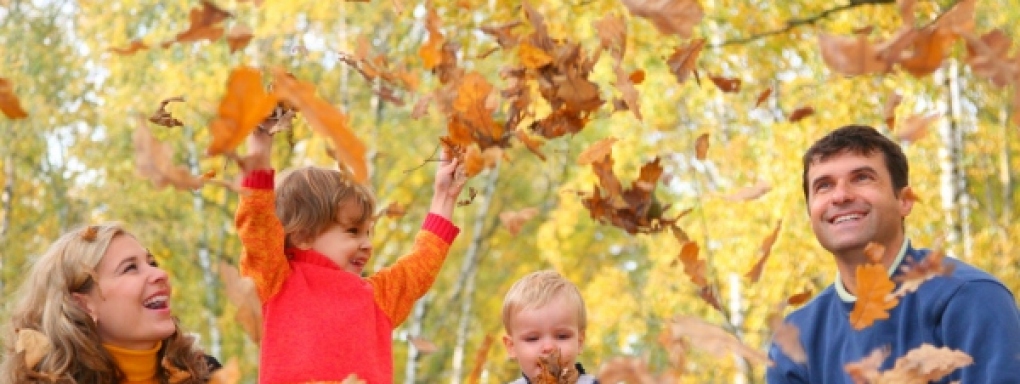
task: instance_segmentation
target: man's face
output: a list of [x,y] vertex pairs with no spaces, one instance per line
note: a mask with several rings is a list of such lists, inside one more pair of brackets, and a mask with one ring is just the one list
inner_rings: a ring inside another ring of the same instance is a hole
[[816,160],[812,162],[807,175],[808,187],[808,206],[813,230],[821,245],[836,256],[862,251],[869,242],[879,243],[888,249],[898,247],[904,238],[902,221],[911,211],[913,200],[906,198],[909,186],[900,191],[894,191],[892,180],[881,152],[876,151],[868,155],[845,152],[838,153],[822,161]]

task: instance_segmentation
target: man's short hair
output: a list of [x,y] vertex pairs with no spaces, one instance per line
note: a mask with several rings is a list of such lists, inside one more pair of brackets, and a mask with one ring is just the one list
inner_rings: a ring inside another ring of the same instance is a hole
[[826,160],[832,156],[847,152],[865,156],[878,152],[883,154],[886,166],[891,176],[895,195],[908,185],[909,169],[907,159],[899,145],[880,133],[873,127],[862,125],[847,125],[834,130],[817,141],[807,150],[803,157],[803,163],[802,186],[805,198],[809,199],[808,173],[812,164]]

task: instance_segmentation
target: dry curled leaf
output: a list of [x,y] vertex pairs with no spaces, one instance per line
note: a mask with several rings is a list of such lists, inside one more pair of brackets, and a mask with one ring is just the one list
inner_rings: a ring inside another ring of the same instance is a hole
[[704,15],[704,10],[697,0],[623,0],[623,4],[628,8],[632,15],[648,19],[662,34],[675,34],[685,39],[691,37],[694,26],[699,24]]
[[23,110],[17,97],[13,92],[13,87],[11,83],[8,79],[0,77],[0,109],[6,117],[13,120],[26,118],[29,115]]
[[883,109],[882,114],[885,122],[890,130],[894,130],[896,125],[895,120],[896,115],[895,112],[896,108],[902,101],[902,96],[898,93],[894,93],[887,99]]
[[256,345],[260,343],[262,334],[262,304],[259,298],[254,282],[251,278],[241,276],[237,268],[225,262],[220,262],[219,273],[225,289],[227,298],[237,309],[235,319],[244,331]]
[[202,0],[202,4],[201,8],[194,8],[190,11],[189,16],[190,25],[188,29],[178,34],[174,41],[162,43],[164,48],[175,42],[193,42],[205,39],[212,41],[219,39],[223,34],[224,30],[220,23],[233,15],[207,0]]
[[24,361],[27,367],[34,368],[48,354],[52,351],[53,347],[48,337],[44,334],[38,331],[31,329],[24,328],[16,330],[15,353],[20,353],[24,352]]
[[868,384],[878,379],[879,375],[879,370],[890,353],[888,347],[883,347],[875,350],[867,356],[858,361],[845,364],[844,369],[856,384]]
[[709,147],[709,133],[705,133],[698,136],[695,143],[695,155],[697,159],[703,161],[707,158],[707,154]]
[[809,288],[802,292],[797,293],[790,296],[787,300],[787,304],[793,306],[797,306],[806,303],[813,295],[813,291]]
[[717,76],[709,76],[709,79],[722,91],[728,93],[732,93],[737,92],[740,90],[742,82],[739,78],[728,78]]
[[611,136],[600,140],[591,145],[578,156],[577,164],[583,166],[593,163],[593,162],[602,160],[611,153],[612,147],[618,140],[617,138]]
[[685,337],[690,340],[690,345],[718,357],[723,357],[731,353],[744,357],[749,363],[772,365],[766,353],[758,349],[749,347],[741,342],[732,334],[720,327],[693,316],[679,315],[666,324],[674,338]]
[[754,200],[768,193],[772,189],[771,184],[765,181],[758,181],[755,185],[744,188],[730,195],[723,196],[724,200],[737,202],[738,201],[749,201]]
[[183,96],[178,96],[161,100],[159,107],[148,119],[151,122],[158,125],[170,128],[181,126],[183,126],[183,122],[173,117],[171,113],[165,109],[167,105],[172,102],[184,102],[185,100]]
[[772,92],[772,88],[768,88],[763,91],[756,97],[756,101],[755,106],[756,108],[766,101],[771,94]]
[[135,167],[139,175],[150,180],[156,189],[161,189],[167,186],[172,186],[179,190],[193,190],[202,187],[205,181],[191,173],[186,167],[173,164],[173,152],[170,146],[157,140],[152,134],[144,120],[139,117],[139,125],[133,135],[133,141],[135,148]]
[[246,47],[253,37],[253,32],[251,28],[245,24],[239,23],[227,32],[226,37],[230,53],[233,53]]
[[685,82],[689,75],[695,71],[695,65],[698,57],[705,43],[706,39],[694,39],[687,45],[676,48],[674,52],[667,60],[671,73],[676,77],[679,84]]
[[745,276],[747,278],[753,283],[757,283],[759,281],[764,268],[765,263],[771,253],[771,249],[778,237],[779,232],[782,226],[782,220],[779,220],[776,225],[775,229],[763,241],[759,251],[760,256],[759,259],[752,268]]
[[897,131],[896,134],[897,139],[908,142],[915,142],[926,136],[930,125],[941,117],[939,114],[931,114],[929,115],[912,115],[905,119],[902,124],[902,128]]
[[814,114],[814,109],[809,106],[805,106],[796,109],[791,113],[788,120],[791,122],[797,122],[801,120]]
[[385,216],[391,219],[398,219],[406,215],[407,211],[407,206],[401,204],[397,202],[392,202],[379,214]]
[[487,334],[475,355],[474,366],[469,375],[467,381],[468,384],[478,384],[487,360],[488,353],[493,343],[494,339],[492,335]]
[[532,208],[527,208],[517,211],[505,211],[500,213],[499,218],[503,225],[512,235],[516,236],[520,231],[525,223],[535,217],[539,212],[538,208],[530,207]]
[[695,241],[688,241],[681,246],[681,250],[678,258],[684,267],[684,271],[695,285],[699,287],[704,287],[708,285],[708,281],[706,276],[707,272],[707,266],[704,260],[698,259],[699,247]]
[[424,338],[420,337],[415,337],[410,339],[410,342],[419,353],[424,354],[430,354],[438,351],[438,347],[432,342]]
[[535,379],[535,384],[575,384],[579,378],[579,373],[576,368],[567,361],[561,358],[560,350],[557,347],[553,352],[546,356],[541,356],[538,363],[541,369],[539,374]]
[[114,47],[108,50],[119,55],[130,55],[142,50],[150,48],[141,40],[137,39],[131,41],[128,47],[120,48]]
[[88,242],[92,242],[96,240],[98,232],[98,227],[94,226],[88,226],[81,231],[80,238],[84,241]]
[[942,276],[948,276],[952,274],[954,270],[954,264],[944,264],[945,252],[941,249],[933,249],[925,258],[919,262],[909,258],[899,267],[900,273],[894,277],[894,281],[900,284],[896,291],[891,294],[891,296],[902,297],[909,293],[917,291],[923,283],[934,278]]
[[782,306],[780,306],[779,310],[769,316],[769,326],[773,332],[772,341],[782,352],[794,362],[800,364],[807,363],[808,357],[800,340],[800,335],[799,328],[792,324],[785,322],[781,316]]

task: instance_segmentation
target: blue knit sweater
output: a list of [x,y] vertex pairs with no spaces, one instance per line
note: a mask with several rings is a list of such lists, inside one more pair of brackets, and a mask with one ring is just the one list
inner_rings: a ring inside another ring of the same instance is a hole
[[[767,383],[853,384],[843,367],[847,363],[859,361],[874,350],[884,346],[890,346],[890,355],[883,364],[882,370],[891,368],[897,358],[924,343],[963,351],[974,359],[974,364],[956,371],[938,383],[946,383],[959,380],[964,384],[1020,383],[1020,315],[1013,294],[993,276],[953,258],[946,257],[943,262],[954,265],[953,275],[935,278],[922,284],[916,293],[907,294],[889,314],[889,319],[876,321],[872,326],[859,331],[853,329],[849,323],[849,315],[856,297],[846,291],[837,275],[836,281],[805,306],[789,315],[786,320],[800,329],[800,338],[809,359],[806,364],[795,364],[773,344],[768,354],[775,364],[767,370]],[[928,250],[915,250],[906,241],[890,271],[898,271],[906,256],[919,261],[928,255]]]

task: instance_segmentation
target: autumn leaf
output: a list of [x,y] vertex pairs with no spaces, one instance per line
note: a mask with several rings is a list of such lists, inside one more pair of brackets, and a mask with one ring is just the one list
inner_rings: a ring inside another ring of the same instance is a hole
[[238,360],[235,358],[231,358],[223,367],[213,372],[208,383],[211,384],[236,384],[240,382],[241,376],[240,368]]
[[226,33],[226,38],[230,52],[233,53],[246,47],[253,37],[253,32],[251,28],[242,23],[239,23]]
[[782,220],[778,220],[775,228],[772,233],[763,240],[759,253],[760,255],[759,259],[752,268],[745,276],[747,278],[753,283],[757,283],[760,279],[762,273],[764,269],[764,265],[771,253],[772,247],[777,239],[780,230],[782,225]]
[[259,298],[254,282],[251,278],[241,276],[237,268],[225,262],[221,262],[219,266],[219,273],[225,289],[227,298],[237,309],[235,319],[244,331],[255,344],[260,344],[262,333],[262,304]]
[[644,70],[638,69],[632,72],[628,75],[628,79],[634,84],[641,84],[645,79],[646,75]]
[[902,68],[915,77],[922,77],[930,74],[941,67],[944,60],[947,56],[952,44],[955,39],[955,35],[933,27],[929,27],[917,32],[908,51],[901,54],[901,59],[897,62]]
[[637,120],[642,121],[642,116],[640,110],[639,95],[637,90],[629,75],[625,72],[621,66],[618,63],[614,65],[614,71],[616,75],[616,80],[615,84],[618,90],[620,90],[622,97],[626,104],[629,110],[631,110],[637,119]]
[[890,130],[894,130],[896,125],[895,120],[896,115],[895,112],[896,107],[902,102],[902,96],[897,93],[893,93],[886,101],[882,111],[883,117],[886,123]]
[[793,306],[797,306],[805,303],[812,297],[813,293],[811,289],[806,289],[805,291],[794,294],[787,298],[787,304]]
[[758,181],[755,185],[744,188],[732,194],[721,197],[725,200],[735,202],[742,201],[749,201],[757,199],[772,190],[772,185],[765,181]]
[[814,114],[814,109],[809,106],[805,106],[796,109],[790,114],[789,119],[790,122],[797,122],[801,120]]
[[472,384],[478,384],[479,382],[487,360],[488,352],[493,344],[494,338],[489,334],[486,335],[481,345],[475,355],[474,366],[467,379],[467,383]]
[[857,298],[849,317],[852,327],[858,331],[871,325],[877,320],[887,319],[889,316],[888,311],[898,305],[898,299],[894,298],[887,300],[888,295],[893,292],[895,285],[889,278],[887,272],[882,264],[867,263],[857,266],[856,273],[856,290],[855,294]]
[[[199,41],[205,39],[212,41],[218,39],[223,35],[224,29],[219,23],[234,15],[220,8],[208,0],[202,0],[202,4],[201,8],[194,8],[190,11],[189,16],[190,25],[188,29],[178,34],[174,41],[182,43]],[[165,48],[174,42],[166,42],[162,46]]]
[[727,93],[731,93],[738,92],[741,87],[741,80],[737,78],[728,78],[717,76],[709,76],[710,80],[722,91]]
[[709,147],[709,133],[705,133],[698,136],[695,142],[695,155],[696,159],[702,161],[706,160]]
[[956,370],[973,364],[973,358],[964,352],[946,347],[936,347],[926,343],[913,349],[903,356],[898,358],[893,368],[882,373],[879,381],[885,383],[926,383],[938,381]]
[[579,373],[573,365],[567,364],[570,362],[562,358],[559,348],[553,350],[550,354],[544,356],[540,356],[538,362],[540,369],[539,375],[535,379],[535,384],[575,384],[579,377]]
[[13,87],[11,83],[8,79],[0,77],[0,109],[6,117],[13,120],[26,118],[29,115],[23,110],[17,97],[13,92]]
[[14,348],[14,353],[24,353],[23,358],[27,367],[34,368],[48,354],[52,351],[53,345],[47,336],[41,332],[31,329],[24,328],[16,330],[16,338]]
[[478,72],[471,72],[464,75],[457,89],[457,93],[452,105],[457,120],[465,125],[468,131],[463,134],[457,134],[451,130],[450,136],[456,144],[467,144],[479,137],[495,141],[501,139],[503,134],[503,127],[494,122],[493,115],[496,107],[490,104],[489,99],[494,87]]
[[425,44],[420,47],[419,54],[423,61],[423,65],[425,69],[432,70],[441,64],[443,59],[443,46],[445,42],[445,38],[440,29],[441,23],[437,12],[430,5],[427,10],[426,23],[426,28],[429,33],[429,37]]
[[426,339],[419,337],[414,337],[409,340],[416,350],[422,354],[430,354],[438,351],[438,347],[432,342]]
[[865,255],[871,263],[881,264],[885,256],[885,246],[875,242],[869,242],[866,246],[864,250]]
[[[594,21],[592,25],[598,35],[601,47],[610,51],[613,57],[621,58],[626,50],[626,28],[623,18],[612,13],[606,15],[601,19]],[[640,81],[635,82],[640,84]]]
[[181,102],[185,101],[183,96],[177,96],[162,100],[157,111],[153,113],[154,114],[147,119],[151,122],[158,125],[171,128],[179,126],[183,126],[183,122],[173,117],[165,108],[171,102]]
[[912,292],[916,292],[923,283],[934,278],[942,276],[948,276],[952,274],[954,270],[954,264],[944,264],[943,262],[945,255],[944,250],[936,248],[929,253],[924,259],[919,262],[909,258],[899,268],[901,273],[895,276],[893,280],[899,283],[899,287],[890,296],[903,297],[907,294]]
[[975,75],[988,79],[996,86],[1000,88],[1012,83],[1016,83],[1020,74],[1020,55],[1015,55],[1013,59],[1007,56],[1012,45],[1012,40],[1002,29],[995,29],[978,38],[968,33],[963,35],[967,43],[967,54],[966,62]]
[[619,140],[616,138],[611,136],[600,140],[586,148],[578,157],[577,164],[583,166],[584,166],[603,159],[612,152],[612,144],[614,144]]
[[876,47],[862,35],[847,37],[824,34],[819,34],[819,44],[823,60],[828,67],[838,73],[849,76],[877,73],[883,73],[889,70],[890,64],[880,59]]
[[604,363],[600,369],[598,375],[599,382],[604,383],[620,383],[643,384],[658,384],[659,382],[651,372],[646,361],[644,359],[636,357],[615,357]]
[[169,145],[158,141],[149,130],[143,119],[139,118],[140,122],[133,135],[133,142],[135,149],[135,167],[139,175],[150,180],[156,189],[162,189],[169,185],[179,190],[193,190],[202,187],[205,181],[201,178],[191,174],[188,168],[173,164],[173,151]]
[[261,122],[273,112],[277,105],[278,99],[276,95],[265,91],[261,82],[261,74],[259,70],[248,66],[239,66],[230,73],[227,83],[227,91],[220,104],[216,116],[210,124],[210,131],[212,138],[206,152],[209,156],[213,156],[233,151],[238,146],[254,131]]
[[360,183],[366,182],[368,177],[368,169],[365,157],[367,150],[362,141],[350,130],[347,116],[316,95],[314,86],[310,83],[299,81],[282,69],[276,67],[273,71],[274,81],[274,92],[282,100],[289,103],[297,108],[315,131],[329,138],[332,142],[341,165],[349,168],[355,180]]
[[542,160],[544,161],[546,159],[545,155],[541,151],[542,142],[529,136],[524,130],[516,130],[515,135],[528,149]]
[[896,132],[896,138],[903,141],[910,142],[915,142],[925,136],[928,131],[926,128],[941,117],[939,114],[931,114],[926,116],[920,115],[913,115],[906,118],[902,125],[901,129]]
[[142,50],[150,48],[141,40],[137,39],[131,41],[128,47],[122,48],[113,47],[108,50],[119,55],[130,55]]
[[694,39],[687,45],[676,48],[674,52],[667,60],[671,73],[676,77],[679,84],[683,83],[695,69],[696,61],[705,43],[705,39]]
[[518,45],[518,56],[525,67],[532,69],[538,69],[546,66],[552,63],[553,59],[550,55],[541,49],[534,46],[527,42],[523,42]]
[[706,276],[707,272],[707,266],[704,260],[698,259],[699,248],[698,243],[689,241],[681,245],[681,251],[678,257],[684,268],[685,273],[696,286],[700,287],[704,287],[708,285],[708,281]]
[[755,109],[768,99],[772,92],[772,88],[767,88],[767,89],[763,91],[756,97]]
[[914,25],[916,21],[916,17],[914,15],[914,9],[916,4],[916,0],[897,0],[898,10],[904,25]]
[[704,11],[697,0],[623,0],[622,2],[634,16],[646,18],[663,34],[675,34],[683,38],[690,38],[694,26],[700,22],[704,15]]
[[667,322],[666,326],[670,328],[673,337],[686,337],[694,347],[721,358],[733,353],[742,357],[752,364],[762,364],[771,365],[772,363],[765,352],[749,347],[741,342],[733,335],[720,327],[693,316],[680,315]]
[[407,211],[407,206],[401,204],[397,202],[391,202],[385,209],[380,212],[377,216],[385,216],[391,219],[398,219],[406,215]]
[[517,211],[505,211],[500,213],[499,218],[503,225],[512,235],[516,236],[520,231],[525,223],[530,220],[540,212],[537,208],[531,207],[533,208],[527,208]]
[[167,373],[168,379],[167,381],[171,384],[176,384],[181,383],[191,378],[191,374],[188,370],[182,369],[174,365],[171,361],[169,357],[164,355],[161,362],[161,366]]
[[782,317],[782,308],[786,306],[782,304],[776,312],[769,315],[769,327],[772,331],[772,342],[788,357],[794,362],[800,364],[805,364],[808,360],[807,354],[800,340],[800,331],[795,325],[785,322]]
[[851,362],[844,365],[844,371],[847,372],[855,384],[869,384],[877,380],[880,374],[879,370],[889,354],[889,347],[883,347],[875,350],[867,356],[860,360],[855,362]]
[[500,24],[499,25],[485,26],[481,27],[480,30],[485,33],[496,38],[497,44],[504,49],[508,49],[516,46],[519,41],[519,37],[512,32],[512,29],[524,23],[520,21],[511,21],[511,22]]

